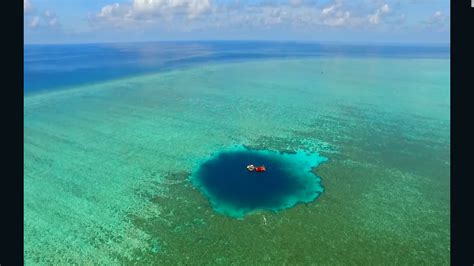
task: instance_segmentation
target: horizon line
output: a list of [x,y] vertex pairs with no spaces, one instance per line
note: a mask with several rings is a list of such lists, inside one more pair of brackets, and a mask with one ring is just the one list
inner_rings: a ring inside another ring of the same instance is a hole
[[328,44],[365,45],[398,45],[402,46],[413,45],[421,46],[421,45],[450,47],[450,42],[415,42],[405,41],[395,42],[373,41],[329,41],[307,40],[277,40],[267,39],[269,40],[261,39],[177,39],[175,40],[171,39],[166,40],[154,40],[132,41],[102,41],[94,42],[72,42],[44,43],[40,42],[36,43],[23,43],[24,46],[31,45],[86,45],[109,44],[122,44],[145,43],[171,43],[200,42],[251,42],[274,43],[287,43]]

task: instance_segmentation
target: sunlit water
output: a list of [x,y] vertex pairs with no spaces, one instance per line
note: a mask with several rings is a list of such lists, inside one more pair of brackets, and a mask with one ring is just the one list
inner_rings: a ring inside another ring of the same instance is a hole
[[[25,87],[24,112],[25,206],[25,263],[100,263],[221,264],[225,265],[284,264],[449,264],[449,199],[450,137],[449,58],[434,56],[357,56],[334,53],[323,56],[291,56],[234,60],[206,61],[181,67],[176,65],[165,70],[152,69],[122,78],[117,74],[99,78],[84,86],[84,75],[76,81],[62,81],[48,89],[41,75],[42,85],[30,90]],[[267,150],[293,154],[299,150],[329,159],[308,173],[319,178],[325,190],[314,200],[274,211],[270,208],[258,208],[237,219],[219,211],[206,194],[192,181],[191,174],[214,155],[236,145],[243,145],[253,150]]]

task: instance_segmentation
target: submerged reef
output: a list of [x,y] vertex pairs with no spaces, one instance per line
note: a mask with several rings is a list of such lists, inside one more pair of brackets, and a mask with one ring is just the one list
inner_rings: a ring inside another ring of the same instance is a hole
[[[308,153],[300,150],[293,153],[285,153],[268,150],[252,150],[243,146],[234,146],[220,151],[201,163],[191,175],[191,180],[195,186],[199,188],[209,200],[214,210],[222,214],[237,218],[242,218],[247,214],[260,210],[278,211],[295,206],[298,203],[306,203],[314,201],[324,190],[319,177],[313,173],[312,169],[328,159],[316,153]],[[265,166],[266,172],[247,171],[246,166],[250,164]]]

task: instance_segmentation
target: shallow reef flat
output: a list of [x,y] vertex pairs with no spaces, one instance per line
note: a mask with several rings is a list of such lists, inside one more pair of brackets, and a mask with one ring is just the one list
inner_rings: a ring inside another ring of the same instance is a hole
[[[24,103],[24,215],[25,264],[172,264],[270,265],[341,264],[420,264],[449,265],[450,166],[449,59],[322,58],[318,59],[259,60],[247,62],[210,64],[198,67],[153,74],[25,96]],[[319,154],[329,159],[312,170],[321,180],[324,192],[314,201],[275,212],[267,210],[255,211],[238,220],[214,210],[206,197],[191,181],[190,174],[211,156],[234,145],[241,145],[254,150],[268,150],[293,153],[299,150]]]

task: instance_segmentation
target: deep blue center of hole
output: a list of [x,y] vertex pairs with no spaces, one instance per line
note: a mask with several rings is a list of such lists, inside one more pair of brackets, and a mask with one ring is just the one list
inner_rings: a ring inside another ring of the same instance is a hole
[[[222,152],[201,164],[193,176],[193,181],[209,198],[214,208],[231,216],[240,217],[247,213],[257,209],[278,210],[290,207],[299,202],[308,202],[314,200],[323,190],[318,177],[311,172],[311,168],[306,161],[297,161],[308,159],[301,155],[290,155],[282,156],[279,152],[259,151],[242,149],[231,151]],[[256,166],[265,165],[266,172],[247,171],[246,166],[251,164]]]

